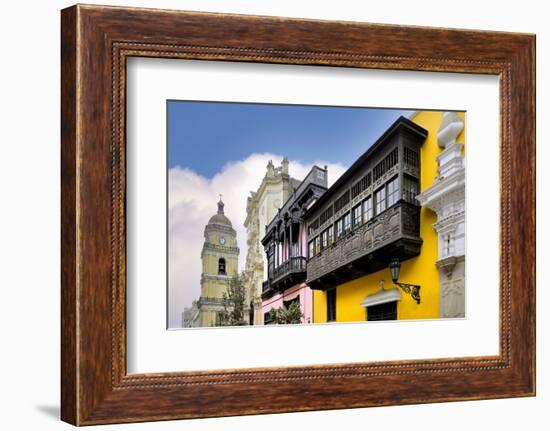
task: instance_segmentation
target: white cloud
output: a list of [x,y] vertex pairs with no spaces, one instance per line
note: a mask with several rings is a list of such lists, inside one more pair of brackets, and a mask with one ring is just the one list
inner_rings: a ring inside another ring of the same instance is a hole
[[[237,234],[237,240],[240,248],[239,263],[240,270],[244,269],[247,251],[246,240],[246,231],[243,225],[246,215],[246,204],[250,191],[257,189],[265,174],[268,160],[272,160],[277,165],[282,159],[283,155],[267,154],[253,154],[243,160],[226,163],[220,172],[210,179],[204,177],[187,168],[176,167],[169,169],[169,315],[170,327],[179,327],[181,323],[181,314],[184,308],[190,306],[191,302],[200,296],[201,261],[200,257],[204,236],[204,227],[212,215],[216,213],[220,193],[225,204],[225,215],[230,219]],[[291,176],[302,180],[312,167],[296,161],[290,161],[289,172]],[[329,186],[346,170],[342,165],[320,161],[315,163],[319,166],[327,165],[329,170]]]

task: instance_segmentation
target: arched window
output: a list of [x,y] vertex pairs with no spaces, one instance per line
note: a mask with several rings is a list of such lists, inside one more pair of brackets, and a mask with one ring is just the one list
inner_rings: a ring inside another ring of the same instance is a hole
[[224,258],[220,258],[218,262],[218,273],[221,274],[225,275],[226,273],[226,262]]

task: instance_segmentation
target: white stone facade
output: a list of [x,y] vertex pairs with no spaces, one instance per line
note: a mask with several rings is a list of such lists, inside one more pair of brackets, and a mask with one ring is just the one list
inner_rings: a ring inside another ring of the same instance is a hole
[[267,260],[260,241],[266,235],[266,227],[272,220],[299,182],[289,176],[288,168],[289,164],[288,160],[285,156],[279,167],[275,167],[270,159],[267,165],[264,178],[256,191],[252,191],[247,201],[247,216],[244,223],[247,233],[247,242],[248,250],[243,278],[244,285],[249,297],[247,303],[254,302],[254,325],[263,325],[262,302],[261,298],[262,288],[262,282],[267,279]]
[[440,295],[440,318],[460,318],[465,316],[465,162],[463,154],[463,144],[455,141],[464,128],[464,122],[455,112],[445,112],[438,133],[438,144],[444,150],[437,156],[438,166],[438,175],[431,186],[423,191],[417,198],[421,205],[434,211],[437,215],[437,222],[433,225],[438,234],[438,258],[436,265],[439,271]]

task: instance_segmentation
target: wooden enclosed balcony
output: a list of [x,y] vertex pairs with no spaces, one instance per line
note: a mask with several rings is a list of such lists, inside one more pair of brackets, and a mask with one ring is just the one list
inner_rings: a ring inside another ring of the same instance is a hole
[[297,257],[292,257],[274,269],[268,280],[263,282],[262,287],[262,296],[268,296],[275,293],[284,291],[287,288],[305,281],[306,279],[306,271],[307,259],[302,256]]
[[388,266],[391,259],[396,257],[404,260],[419,255],[422,242],[420,235],[420,207],[405,201],[401,201],[394,205],[365,223],[346,233],[333,244],[322,250],[307,262],[307,284],[313,289],[325,290],[368,274],[375,272]]

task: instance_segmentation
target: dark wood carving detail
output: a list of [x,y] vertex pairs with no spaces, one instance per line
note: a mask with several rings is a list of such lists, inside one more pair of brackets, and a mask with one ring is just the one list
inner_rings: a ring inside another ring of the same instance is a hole
[[[345,281],[374,272],[386,266],[392,257],[397,257],[403,260],[419,254],[422,242],[419,236],[419,223],[420,207],[401,201],[366,223],[347,234],[344,239],[338,241],[309,260],[307,266],[307,283],[313,288],[324,289],[334,287],[334,283],[322,281],[324,275],[329,275],[338,269],[341,274],[341,279]],[[341,268],[353,263],[355,268],[362,268],[354,274],[345,275]],[[407,242],[408,247],[401,247]]]

